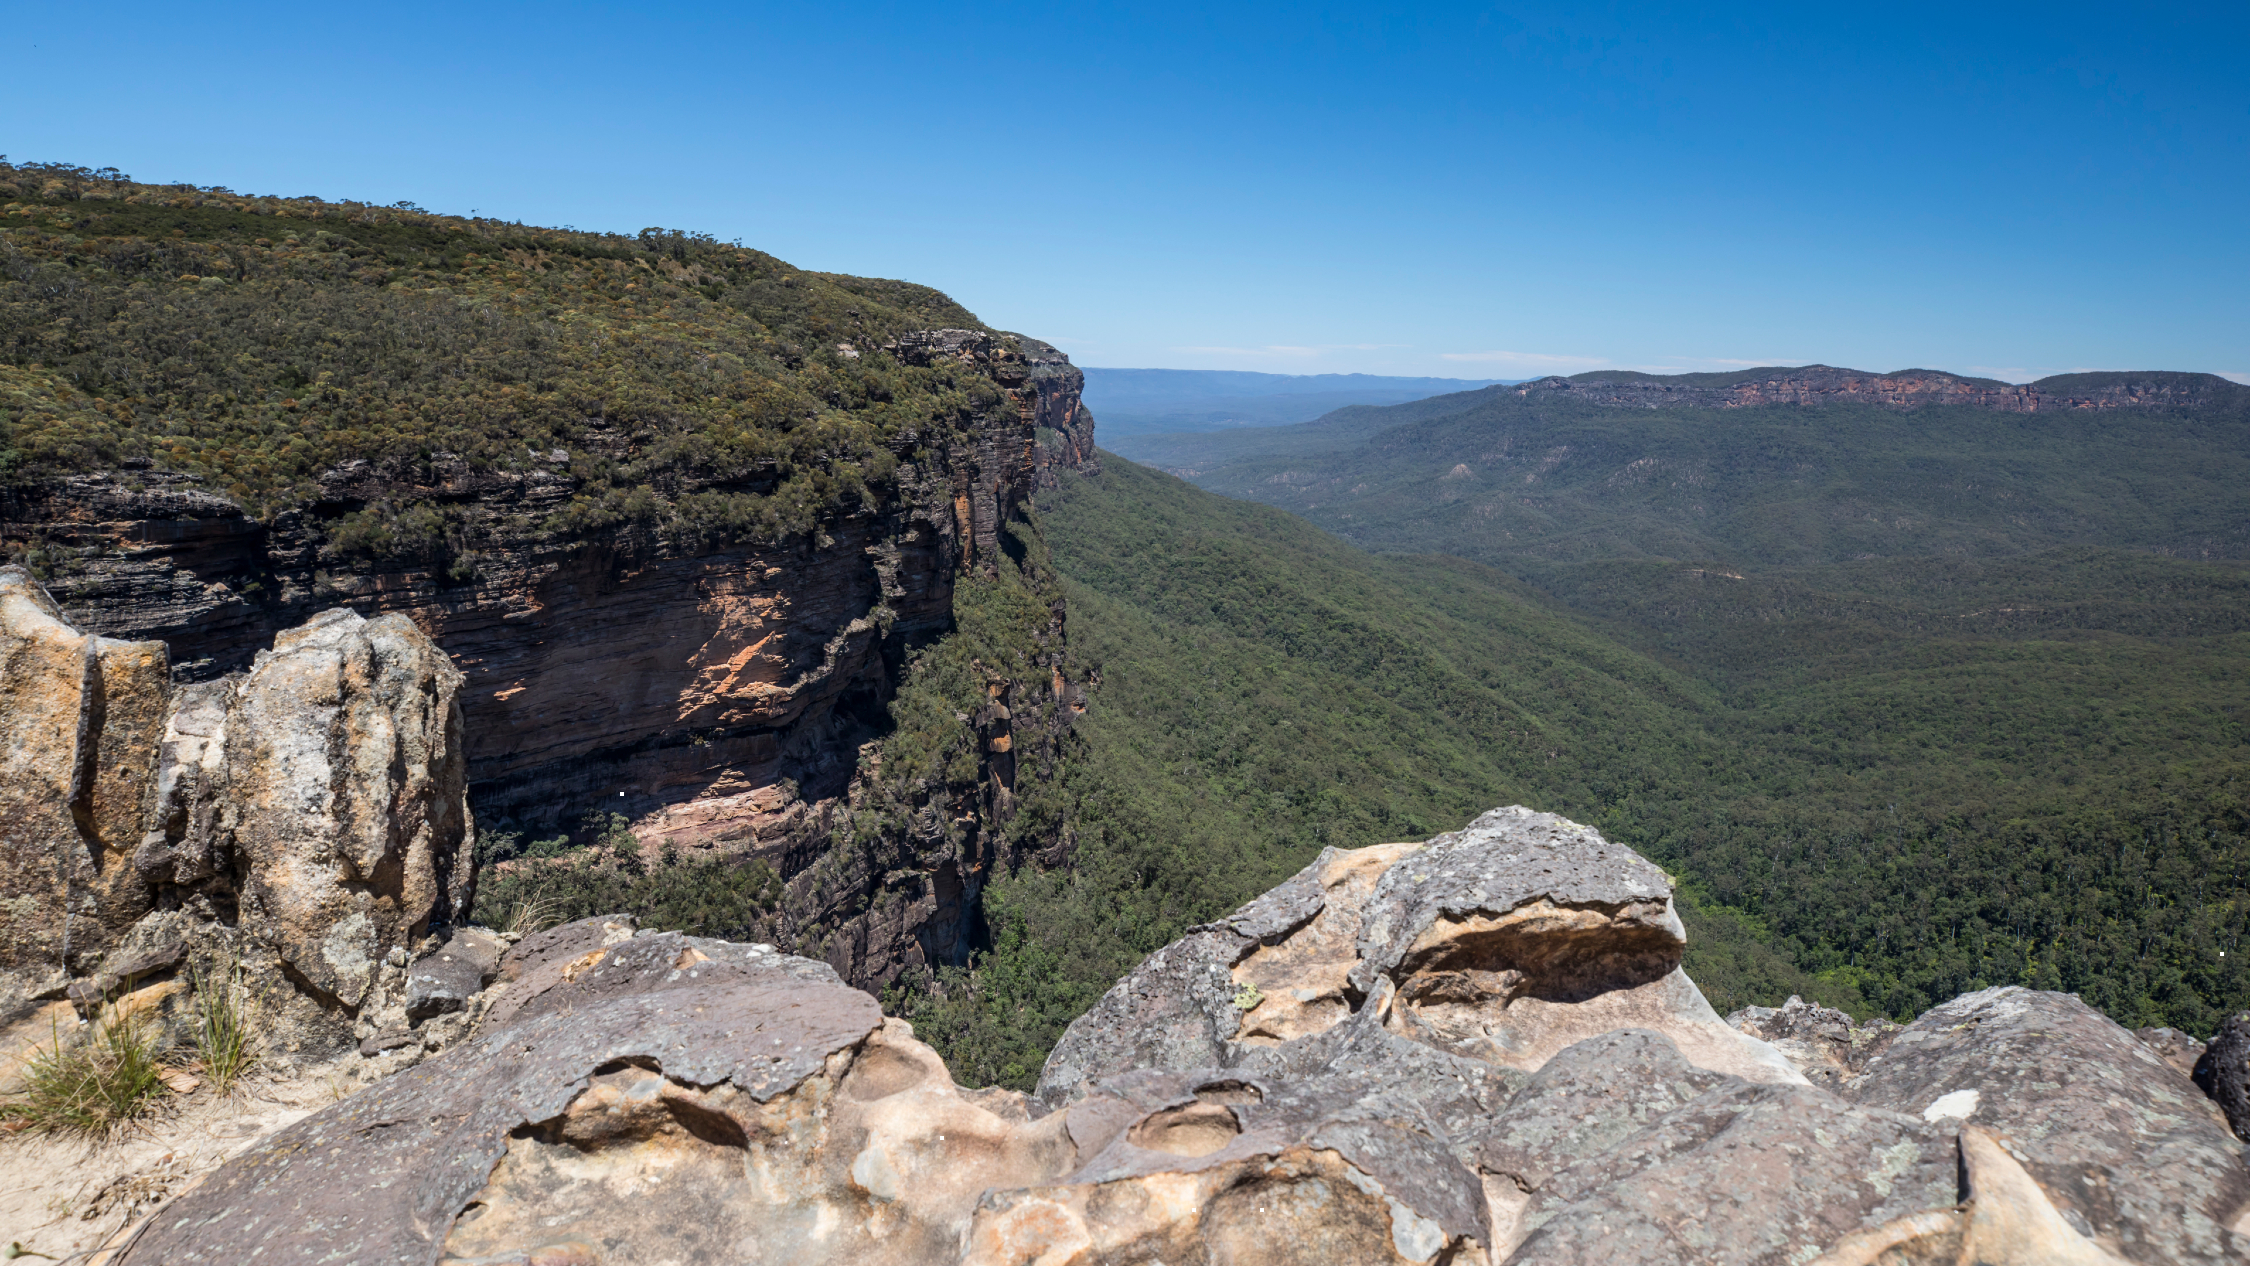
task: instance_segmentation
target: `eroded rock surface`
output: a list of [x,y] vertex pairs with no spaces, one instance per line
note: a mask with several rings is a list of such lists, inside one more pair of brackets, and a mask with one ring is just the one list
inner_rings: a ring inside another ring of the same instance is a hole
[[1908,1025],[1846,1090],[1858,1104],[1982,1129],[2019,1162],[2071,1227],[2120,1257],[2139,1262],[2235,1261],[2250,1253],[2242,1218],[2250,1209],[2250,1165],[2217,1108],[2196,1086],[2116,1023],[2072,996],[2007,986],[1965,995],[1933,1009]]
[[2231,1017],[2223,1024],[2189,1074],[2198,1086],[2217,1103],[2235,1135],[2250,1142],[2250,1011]]
[[1807,1002],[1793,994],[1781,1008],[1748,1007],[1728,1015],[1727,1024],[1776,1048],[1812,1083],[1833,1089],[1859,1072],[1902,1031],[1903,1026],[1879,1017],[1862,1024],[1854,1021],[1848,1013]]
[[1465,829],[1421,843],[1326,851],[1308,869],[1235,913],[1157,952],[1069,1028],[1043,1070],[1039,1096],[1051,1105],[1068,1101],[1093,1079],[1135,1067],[1232,1066],[1258,1047],[1304,1041],[1355,1014],[1380,992],[1384,1027],[1422,1045],[1528,1073],[1577,1040],[1632,1026],[1666,1032],[1697,1064],[1763,1081],[1798,1082],[1804,1077],[1772,1048],[1726,1027],[1679,967],[1686,940],[1664,874],[1639,856],[1566,819],[1513,806],[1483,815]]
[[[470,929],[414,961],[408,980],[492,981],[443,1018],[480,1025],[475,1036],[257,1144],[155,1217],[123,1262],[356,1261],[492,1266],[673,1262],[1144,1266],[1148,1263],[1703,1263],[1733,1266],[2104,1266],[2232,1260],[2250,1193],[2250,1171],[2214,1107],[2140,1040],[2068,997],[2006,988],[1964,997],[1902,1029],[1852,1024],[1800,1001],[1735,1020],[1801,1045],[1811,1081],[1766,1046],[1655,986],[1688,991],[1660,871],[1575,824],[1511,809],[1429,843],[1330,853],[1273,892],[1153,956],[1083,1027],[1130,1044],[1122,1060],[1081,1040],[1071,1080],[1046,1099],[956,1086],[938,1056],[825,964],[749,945],[637,929],[629,916],[593,918],[525,937],[500,954]],[[1642,1014],[1663,1026],[1600,1023]]]
[[247,868],[241,897],[244,925],[277,950],[296,973],[348,1007],[361,1003],[385,954],[427,936],[432,917],[466,909],[471,871],[464,847],[470,836],[458,670],[412,622],[397,614],[369,620],[339,608],[278,636],[238,687],[227,726],[227,797],[233,841]]
[[349,1043],[354,1027],[402,1008],[407,985],[400,969],[435,927],[460,919],[468,906],[473,826],[468,815],[458,670],[415,625],[398,615],[369,620],[338,608],[280,636],[243,677],[174,686],[163,643],[127,643],[77,632],[28,573],[0,567],[0,908],[0,1028],[12,1031],[46,1003],[67,999],[88,1016],[107,998],[242,965],[267,1001],[263,1029],[276,1053],[323,1055]]

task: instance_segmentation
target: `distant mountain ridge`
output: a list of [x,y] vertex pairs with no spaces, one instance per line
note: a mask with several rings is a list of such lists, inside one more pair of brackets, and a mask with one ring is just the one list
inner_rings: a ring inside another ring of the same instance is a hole
[[1735,408],[1774,404],[1872,403],[1907,408],[1936,404],[1970,405],[2008,412],[2135,407],[2193,407],[2250,401],[2250,389],[2213,374],[2164,371],[2110,371],[2057,375],[2021,385],[1918,368],[1883,373],[1821,365],[1766,367],[1733,372],[1658,376],[1629,371],[1600,371],[1568,377],[1553,376],[1514,385],[1516,396],[1564,395],[1595,404],[1646,408],[1688,406]]
[[1394,405],[1440,395],[1455,395],[1494,384],[1503,380],[1397,377],[1361,374],[1282,375],[1247,371],[1087,368],[1086,403],[1101,420],[1105,440],[1121,436],[1167,433],[1190,433],[1302,423],[1345,407]]

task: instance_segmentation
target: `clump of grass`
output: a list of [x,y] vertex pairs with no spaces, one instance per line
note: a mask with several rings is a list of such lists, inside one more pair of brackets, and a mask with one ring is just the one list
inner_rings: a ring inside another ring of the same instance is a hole
[[516,902],[510,911],[503,932],[523,937],[559,923],[559,908],[555,898],[540,890]]
[[160,1032],[135,1010],[115,1005],[107,1008],[87,1041],[66,1045],[57,1025],[51,1047],[32,1058],[25,1069],[26,1088],[17,1101],[0,1106],[0,1117],[10,1128],[57,1134],[104,1135],[123,1123],[144,1115],[165,1092]]
[[246,995],[240,963],[229,961],[211,972],[197,971],[190,974],[199,1009],[196,1036],[197,1057],[205,1077],[214,1092],[224,1096],[255,1063],[258,1054],[251,1039]]

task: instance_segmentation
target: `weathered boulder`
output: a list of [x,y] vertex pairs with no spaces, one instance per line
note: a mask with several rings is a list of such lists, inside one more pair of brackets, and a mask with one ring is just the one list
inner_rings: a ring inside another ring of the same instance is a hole
[[1686,940],[1663,872],[1589,828],[1519,806],[1487,812],[1465,829],[1427,841],[1350,851],[1332,849],[1275,890],[1154,954],[1069,1028],[1043,1069],[1038,1095],[1051,1106],[1067,1102],[1095,1079],[1136,1067],[1185,1068],[1233,1066],[1251,1050],[1314,1038],[1383,995],[1382,1023],[1405,1038],[1458,1056],[1529,1072],[1577,1041],[1628,1026],[1665,1032],[1696,1064],[1765,1082],[1801,1082],[1804,1077],[1772,1048],[1726,1026],[1679,967]]
[[1691,1100],[1616,1143],[1563,1168],[1530,1194],[1517,1229],[1528,1234],[1507,1260],[1521,1264],[1674,1261],[1705,1263],[1780,1263],[1798,1259],[1841,1238],[1958,1199],[1956,1144],[1950,1134],[1911,1117],[1852,1106],[1814,1086],[1753,1084],[1729,1077],[1727,1085]]
[[467,927],[455,929],[441,945],[409,964],[404,1007],[409,1019],[421,1019],[440,1014],[462,1010],[493,981],[508,944],[498,936],[483,928]]
[[[409,995],[442,1000],[491,979],[427,1026],[482,1024],[471,1037],[256,1145],[154,1218],[123,1262],[370,1261],[475,1266],[682,1262],[1143,1266],[1146,1262],[1806,1266],[2109,1266],[2230,1260],[2240,1254],[2250,1172],[2215,1110],[2140,1040],[2066,996],[2003,988],[1961,998],[1892,1034],[1798,1002],[1736,1019],[1795,1043],[1822,1085],[1791,1076],[1782,1057],[1651,986],[1679,976],[1665,909],[1653,906],[1644,862],[1567,823],[1518,812],[1479,819],[1490,831],[1324,857],[1276,891],[1169,947],[1101,1023],[1149,1066],[1093,1071],[1086,1041],[1055,1107],[1009,1090],[959,1088],[937,1055],[825,964],[749,945],[637,929],[626,915],[589,919],[522,938],[494,962],[492,939],[463,930],[401,972]],[[1554,1037],[1639,1014],[1666,1026],[1616,1025],[1548,1051]],[[1132,1035],[1117,1016],[1152,1016],[1157,1033]]]
[[427,934],[432,919],[466,907],[471,870],[464,852],[471,830],[466,803],[459,670],[402,614],[367,619],[337,608],[277,636],[238,687],[226,733],[227,796],[234,823],[232,840],[248,865],[241,901],[244,926],[274,947],[302,979],[347,1007],[359,1005],[389,949],[410,947]]
[[1858,1072],[1904,1029],[1900,1024],[1878,1017],[1863,1024],[1855,1022],[1848,1013],[1805,1001],[1793,995],[1779,1008],[1751,1006],[1727,1015],[1726,1024],[1774,1047],[1814,1084],[1833,1089]]
[[2178,1030],[2165,1026],[2145,1026],[2134,1031],[2135,1036],[2175,1070],[2193,1079],[2196,1067],[2206,1052],[2208,1044]]
[[984,1194],[959,1260],[990,1265],[1063,1261],[1095,1266],[1133,1266],[1147,1261],[1313,1263],[1413,1263],[1481,1258],[1489,1237],[1480,1189],[1471,1173],[1453,1162],[1446,1136],[1413,1099],[1355,1078],[1330,1076],[1292,1084],[1212,1070],[1200,1073],[1140,1072],[1105,1081],[1062,1114],[1082,1163],[1057,1182]]
[[1961,996],[1915,1019],[1845,1090],[1855,1102],[1937,1122],[1970,1123],[1986,1131],[2019,1162],[2070,1227],[2119,1257],[2140,1262],[2232,1261],[2250,1253],[2250,1165],[2215,1107],[2195,1086],[2123,1028],[2072,996],[2006,986]]
[[[282,634],[245,677],[174,687],[163,643],[131,643],[77,633],[26,571],[0,567],[0,1029],[18,1024],[45,1003],[67,999],[88,1016],[106,999],[187,970],[249,970],[267,1004],[261,1034],[278,1053],[318,1053],[348,1043],[353,1025],[384,1017],[404,1023],[406,956],[435,928],[466,910],[471,839],[458,696],[461,674],[410,621],[396,615],[371,622],[339,609]],[[451,986],[417,1000],[425,1016],[465,993]]]
[[2191,1078],[2219,1107],[2233,1132],[2240,1139],[2250,1142],[2250,1011],[2231,1016],[2221,1027],[2191,1070]]
[[527,939],[508,955],[521,972],[493,989],[513,1018],[258,1145],[162,1214],[123,1259],[129,1262],[297,1261],[890,1263],[1173,1260],[1415,1262],[1479,1259],[1489,1234],[1479,1185],[1416,1101],[1348,1076],[1291,1082],[1217,1073],[1140,1072],[1104,1083],[1066,1112],[1036,1115],[1022,1096],[956,1087],[937,1056],[824,964],[752,946],[631,929],[597,918]]
[[58,607],[23,568],[0,566],[0,979],[0,1024],[98,964],[101,956],[151,907],[150,894],[127,863],[139,841],[141,804],[169,700],[169,668],[163,643],[121,641],[79,633],[62,619]]

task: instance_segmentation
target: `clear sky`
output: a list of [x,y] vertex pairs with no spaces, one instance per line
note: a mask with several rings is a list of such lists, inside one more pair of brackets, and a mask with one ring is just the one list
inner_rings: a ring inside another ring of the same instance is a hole
[[942,287],[991,323],[1053,340],[1082,364],[1507,377],[1615,366],[1674,371],[1815,360],[1879,370],[1921,365],[2019,380],[2080,368],[2250,369],[2250,5],[1540,5],[577,4],[197,5],[120,0],[100,7],[10,6],[10,102],[0,152],[253,192],[347,197],[588,228],[685,227],[743,241],[804,267],[906,278]]

